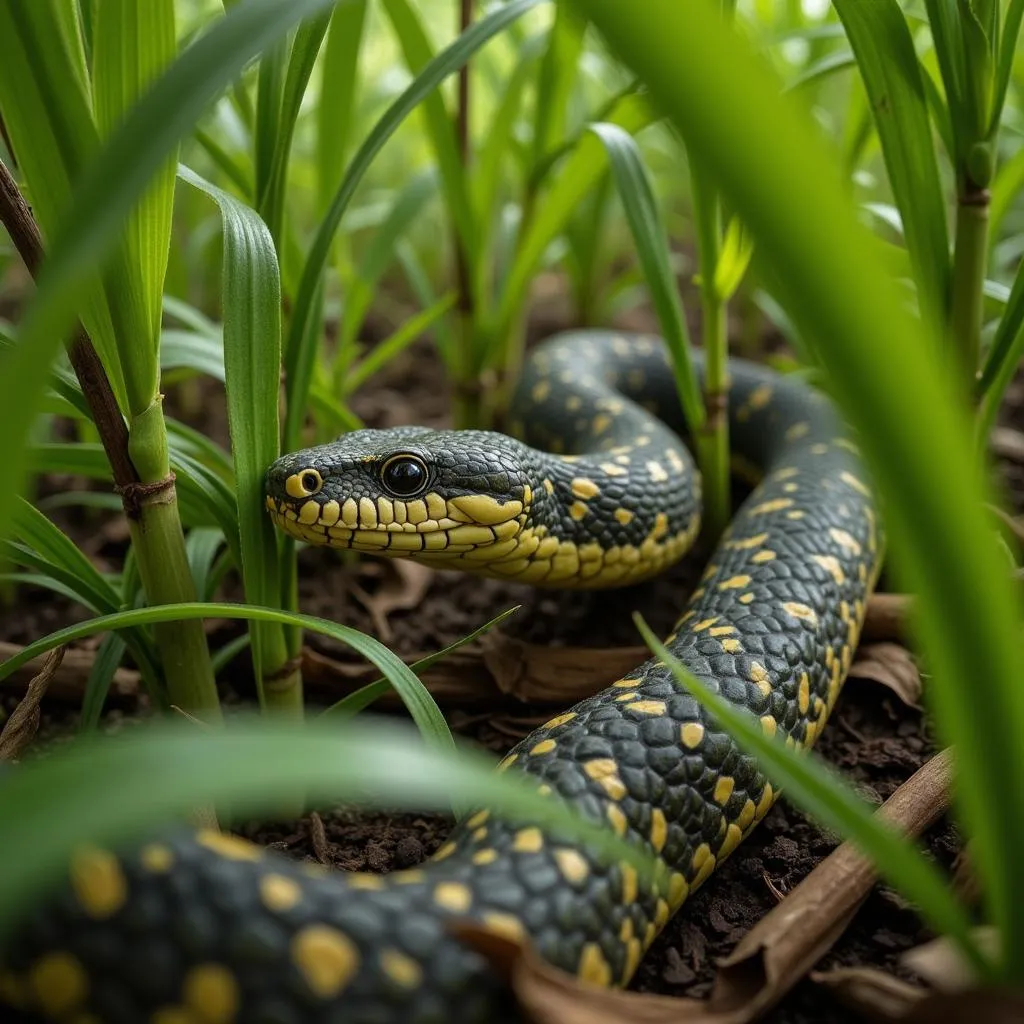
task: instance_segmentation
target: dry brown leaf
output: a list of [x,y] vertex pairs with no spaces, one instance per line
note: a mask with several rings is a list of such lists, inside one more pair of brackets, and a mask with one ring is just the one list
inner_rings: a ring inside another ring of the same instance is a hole
[[861,632],[861,639],[871,641],[897,641],[905,638],[907,633],[907,622],[911,606],[911,599],[908,594],[874,593],[869,597],[866,607],[864,621]]
[[[776,1005],[840,936],[877,879],[873,868],[852,843],[843,843],[743,938],[730,956],[721,961],[709,1000],[681,999],[593,987],[541,961],[528,946],[494,936],[470,924],[455,928],[462,939],[480,951],[510,983],[526,1020],[538,1024],[748,1024]],[[904,833],[917,835],[935,821],[947,807],[951,760],[948,750],[934,757],[891,796],[877,813]]]
[[[936,989],[949,993],[963,991],[977,983],[975,973],[957,946],[948,937],[941,937],[907,951],[901,958],[902,963],[921,977]],[[987,926],[973,929],[972,934],[977,944],[984,952],[993,957],[998,955],[998,934],[994,928]]]
[[[48,687],[47,695],[51,698],[81,701],[95,658],[94,652],[77,647],[68,648]],[[111,696],[121,698],[133,696],[138,692],[139,675],[137,671],[119,668],[115,672],[109,692]],[[46,656],[39,656],[16,669],[0,686],[4,688],[18,686],[27,687],[30,682],[43,668]],[[0,662],[20,653],[24,647],[12,643],[0,642]]]
[[433,569],[408,560],[396,559],[385,563],[385,580],[377,591],[372,595],[356,584],[351,584],[351,591],[370,615],[379,639],[388,644],[393,638],[393,633],[387,616],[394,611],[409,610],[418,607],[428,592],[435,575]]
[[855,660],[849,672],[849,677],[871,680],[887,687],[909,706],[917,709],[923,686],[920,673],[911,653],[900,644],[879,642],[863,645],[858,649]]
[[873,968],[858,967],[854,968],[837,968],[822,972],[812,972],[811,980],[832,990],[844,1003],[858,1011],[866,1017],[883,1021],[903,1021],[907,1013],[929,995],[927,990],[903,981],[884,971]]
[[26,694],[14,709],[0,734],[0,761],[9,762],[17,760],[35,736],[40,722],[40,704],[63,659],[66,648],[62,645],[47,654],[41,670],[30,682]]

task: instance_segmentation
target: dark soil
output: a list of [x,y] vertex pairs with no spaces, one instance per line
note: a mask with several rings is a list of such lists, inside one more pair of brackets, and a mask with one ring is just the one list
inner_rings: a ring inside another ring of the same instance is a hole
[[[506,633],[537,643],[596,647],[639,644],[631,614],[638,609],[656,630],[667,631],[699,573],[705,555],[698,551],[664,578],[644,587],[593,596],[550,593],[448,573],[436,575],[419,606],[389,613],[386,643],[407,659],[452,643],[514,604],[523,606],[503,627]],[[717,963],[776,902],[775,892],[791,891],[838,842],[781,801],[727,863],[668,926],[640,966],[634,989],[696,998],[708,994]],[[816,749],[858,785],[869,799],[883,801],[935,751],[925,716],[876,684],[851,680]],[[344,869],[387,871],[417,864],[441,845],[451,822],[427,815],[360,814],[341,809],[281,826],[252,822],[240,831],[298,857],[318,858]],[[356,411],[374,426],[408,422],[444,424],[450,400],[431,347],[422,342],[375,379],[359,397]],[[859,965],[882,967],[907,976],[897,963],[902,952],[932,937],[899,897],[878,885],[820,968]],[[301,609],[375,633],[364,599],[391,579],[387,566],[369,559],[356,564],[330,553],[307,551],[301,555]],[[494,751],[503,752],[552,711],[506,698],[480,714],[445,708],[454,729]],[[26,587],[0,616],[0,640],[25,643],[86,614],[62,599]],[[98,562],[116,564],[124,551],[125,535],[115,518],[77,510],[59,513],[60,523]],[[857,1019],[827,992],[806,980],[766,1019],[774,1024],[828,1024]],[[51,703],[45,707],[40,739],[62,739],[74,729],[75,708]],[[948,869],[959,848],[954,828],[944,821],[927,833],[927,845],[938,862]],[[252,698],[247,667],[241,658],[221,679],[226,698],[234,702]],[[144,696],[125,700],[105,713],[104,726],[115,729],[149,712]],[[1024,472],[1007,464],[1005,477],[1016,509],[1024,505]],[[1023,422],[1024,388],[1018,386],[1009,396],[1004,421],[1012,426]],[[238,623],[209,623],[211,643],[217,645],[238,632]],[[309,646],[333,656],[342,649],[321,637],[308,636]],[[197,423],[224,442],[223,416]],[[44,491],[60,490],[71,481],[46,480]],[[310,700],[329,704],[332,694],[313,691]],[[16,699],[4,696],[0,712],[9,712]],[[229,583],[224,596],[238,598],[237,586]]]

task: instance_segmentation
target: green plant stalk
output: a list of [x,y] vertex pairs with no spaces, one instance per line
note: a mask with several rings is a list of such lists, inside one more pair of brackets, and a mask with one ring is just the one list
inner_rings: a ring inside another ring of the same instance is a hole
[[[168,484],[160,489],[139,491],[139,498],[134,502],[130,492],[123,495],[132,540],[144,589],[150,605],[189,603],[196,600],[195,585],[190,571],[175,490],[170,475],[167,432],[161,401],[159,397],[141,414],[133,418],[129,427],[128,451],[143,485]],[[209,724],[221,722],[221,711],[204,630],[201,622],[178,621],[154,625],[154,636],[160,653],[170,702]]]
[[705,508],[703,529],[708,540],[716,541],[730,520],[731,506],[729,465],[728,392],[727,368],[728,356],[728,327],[726,301],[719,292],[716,279],[722,244],[722,215],[720,195],[708,178],[695,165],[691,176],[701,281],[702,337],[706,360],[703,391],[706,419],[696,439],[699,463],[702,472]]
[[961,361],[963,378],[967,387],[973,391],[979,367],[984,298],[983,292],[988,258],[989,208],[989,190],[977,186],[965,177],[959,190],[956,219],[956,228],[951,295],[950,324],[957,357]]

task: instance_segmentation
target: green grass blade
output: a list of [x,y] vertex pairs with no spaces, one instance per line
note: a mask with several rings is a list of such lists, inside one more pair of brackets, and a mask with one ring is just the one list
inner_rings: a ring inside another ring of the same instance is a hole
[[256,208],[267,222],[275,241],[279,240],[282,223],[274,217],[283,214],[283,210],[270,208],[279,196],[273,196],[273,167],[281,130],[283,86],[290,50],[288,38],[281,38],[266,50],[260,58],[257,77],[257,91],[253,140],[253,161],[255,177]]
[[121,662],[127,648],[124,640],[119,634],[111,633],[104,638],[97,651],[86,682],[79,723],[79,733],[93,732],[98,726],[106,699],[115,673]]
[[999,166],[991,190],[991,200],[989,214],[990,227],[989,236],[992,243],[998,242],[1002,236],[1003,223],[1014,201],[1024,188],[1024,146]]
[[1015,375],[1024,354],[1024,260],[1018,267],[1014,284],[1002,315],[997,326],[978,386],[978,393],[983,401],[979,419],[979,442],[986,444],[1006,390]]
[[0,682],[27,661],[60,645],[109,630],[169,621],[181,621],[220,617],[295,626],[325,635],[350,647],[377,667],[398,693],[425,741],[437,749],[452,749],[453,740],[444,718],[430,694],[407,665],[379,641],[354,629],[318,617],[266,607],[241,604],[210,602],[206,603],[185,603],[122,611],[97,617],[54,632],[34,642],[0,664]]
[[[6,486],[0,488],[0,537],[9,529],[12,500],[23,484],[28,433],[40,403],[50,361],[71,322],[85,288],[84,280],[110,251],[123,222],[182,137],[190,131],[210,101],[234,80],[251,58],[283,36],[296,22],[325,8],[332,0],[295,0],[283,5],[276,0],[247,0],[236,5],[178,57],[114,131],[96,158],[90,161],[50,239],[49,258],[40,275],[37,290],[22,322],[18,346],[0,356],[0,432],[7,460]],[[0,39],[8,38],[5,14],[16,8],[35,9],[33,2],[0,5]],[[0,65],[7,54],[0,52]]]
[[555,17],[550,29],[538,79],[533,136],[533,167],[537,167],[565,136],[569,102],[573,88],[576,83],[587,23],[574,8],[560,3],[556,8]]
[[[497,336],[503,336],[523,304],[531,280],[549,245],[566,226],[582,198],[595,186],[608,169],[607,155],[601,142],[592,133],[581,137],[542,197],[538,201],[532,220],[517,247],[515,259],[501,287],[501,296],[493,327]],[[656,115],[642,96],[628,95],[619,100],[603,121],[617,125],[633,136],[657,119]]]
[[[479,253],[478,226],[474,218],[466,172],[460,156],[453,117],[448,112],[442,94],[436,88],[424,96],[422,106],[424,120],[440,175],[442,190],[449,215],[457,232],[467,266],[473,268],[478,267]],[[410,0],[381,0],[401,46],[406,64],[414,76],[422,73],[436,58],[420,18]],[[475,282],[478,275],[470,274],[471,280]]]
[[[320,716],[347,718],[357,714],[387,692],[389,685],[387,679],[380,679],[367,684],[324,710]],[[522,606],[512,606],[469,634],[446,647],[410,665],[411,670],[418,675],[455,651],[477,639],[494,628],[517,611]]]
[[896,0],[881,0],[867,4],[854,0],[836,0],[835,6],[849,37],[870,102],[892,190],[902,217],[904,233],[923,308],[938,324],[944,322],[950,288],[951,264],[946,209],[939,173],[921,70],[908,24]]
[[240,155],[232,154],[204,129],[197,128],[193,136],[211,160],[232,183],[246,201],[252,201],[255,191],[254,171],[249,163]]
[[[955,747],[957,759],[956,809],[976,845],[976,866],[990,920],[1002,932],[1007,975],[1024,973],[1024,890],[1014,861],[1004,853],[1024,847],[1024,687],[1019,686],[1020,595],[1013,590],[983,508],[990,497],[975,469],[967,397],[946,362],[934,358],[936,339],[906,310],[900,289],[878,266],[876,243],[859,224],[831,155],[815,126],[780,94],[779,80],[757,61],[743,37],[725,28],[710,4],[649,0],[643,20],[633,17],[617,0],[576,0],[632,68],[641,71],[655,103],[670,116],[755,237],[761,259],[773,268],[779,296],[803,337],[815,337],[831,391],[859,436],[871,472],[885,500],[895,580],[916,596],[916,631],[932,672],[929,695],[942,741]],[[913,389],[915,416],[907,416],[908,387]]]
[[160,351],[160,362],[162,371],[187,370],[208,376],[223,383],[225,379],[224,350],[222,339],[188,331],[164,330],[161,336]]
[[794,91],[811,84],[816,83],[832,75],[857,65],[856,59],[852,53],[845,51],[838,51],[827,54],[801,72],[787,83],[787,91]]
[[295,300],[288,338],[285,348],[287,407],[285,443],[289,447],[298,437],[296,426],[306,406],[316,346],[319,342],[319,318],[321,278],[331,251],[332,241],[355,190],[375,157],[405,119],[444,79],[464,65],[480,47],[543,0],[510,0],[481,19],[427,64],[376,123],[352,159],[324,217],[309,252]]
[[[122,363],[129,381],[134,380],[135,404],[151,401],[158,384],[158,353],[164,280],[168,262],[175,183],[175,154],[173,150],[160,166],[128,220],[125,230],[125,280],[108,280],[108,287],[125,295],[121,302],[133,304],[127,322],[139,330],[119,340]],[[176,55],[176,40],[174,0],[102,0],[96,5],[94,26],[93,93],[96,121],[101,138],[108,137],[154,80]]]
[[368,379],[394,359],[398,354],[435,325],[440,318],[454,307],[456,299],[455,292],[450,292],[427,309],[421,311],[406,321],[388,337],[379,343],[359,362],[347,374],[344,383],[346,393],[352,393]]
[[248,633],[243,633],[227,643],[212,655],[211,662],[216,676],[239,654],[249,646],[250,638]]
[[705,412],[700,390],[692,364],[692,347],[682,304],[671,265],[667,232],[659,214],[650,179],[635,141],[622,127],[608,123],[597,123],[589,126],[604,146],[630,227],[652,301],[657,313],[662,332],[671,353],[677,388],[690,431],[696,435],[705,424]]
[[0,875],[0,933],[12,927],[17,916],[36,903],[64,870],[72,851],[83,842],[114,845],[214,801],[229,804],[237,817],[278,810],[281,802],[304,790],[311,801],[393,807],[406,810],[447,810],[452,802],[487,807],[507,818],[535,822],[585,844],[597,854],[631,863],[645,881],[655,872],[649,854],[618,836],[607,826],[570,810],[563,801],[538,793],[536,783],[517,772],[494,772],[494,760],[471,748],[437,749],[419,742],[408,728],[362,718],[351,724],[233,723],[229,730],[200,730],[190,723],[168,723],[130,735],[102,739],[82,738],[72,748],[7,773],[0,794],[0,817],[5,823],[5,869]]
[[[280,454],[279,400],[281,353],[281,290],[277,257],[271,233],[255,211],[182,165],[178,171],[183,180],[207,194],[220,208],[223,226],[222,307],[224,311],[224,354],[228,417],[234,473],[242,576],[247,601],[254,604],[272,605],[280,598],[277,533],[266,512],[263,482],[266,470]],[[258,688],[266,672],[278,670],[287,659],[282,633],[276,628],[257,627],[253,637],[253,656]]]
[[804,754],[786,748],[782,734],[769,738],[763,733],[758,718],[721,697],[712,686],[694,676],[667,650],[638,614],[633,616],[643,637],[655,656],[669,667],[680,687],[691,695],[722,724],[744,750],[756,756],[762,769],[776,788],[781,788],[792,802],[824,826],[852,839],[891,884],[913,901],[936,931],[954,938],[961,950],[983,977],[993,977],[993,970],[972,937],[972,926],[962,906],[957,903],[947,881],[927,857],[887,823],[875,817],[874,808],[858,797],[843,777],[812,752]]
[[1002,28],[995,72],[995,80],[991,111],[991,117],[987,133],[988,137],[994,137],[999,127],[1005,105],[1008,88],[1012,77],[1014,63],[1018,52],[1018,41],[1024,16],[1024,0],[1009,0],[1005,10],[1002,15]]
[[326,210],[341,182],[345,160],[353,129],[360,53],[368,4],[366,0],[353,0],[353,2],[336,7],[332,14],[323,56],[320,95],[316,110],[316,143],[317,177],[321,210]]
[[186,550],[190,569],[195,585],[196,593],[205,599],[210,596],[210,585],[213,565],[224,542],[224,537],[220,530],[213,528],[201,528],[190,530],[186,538]]

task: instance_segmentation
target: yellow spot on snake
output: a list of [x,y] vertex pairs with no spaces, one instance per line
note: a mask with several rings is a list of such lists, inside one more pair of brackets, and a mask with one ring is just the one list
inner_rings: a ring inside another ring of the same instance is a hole
[[613,803],[608,805],[606,809],[606,816],[617,835],[622,836],[626,834],[628,823],[624,813],[618,805]]
[[272,911],[283,911],[294,907],[301,899],[301,888],[294,880],[280,874],[269,874],[260,879],[259,886],[261,899],[264,905]]
[[340,931],[325,925],[311,925],[296,933],[291,943],[291,957],[312,993],[319,998],[325,1000],[336,997],[346,986],[356,972],[359,962],[359,953],[353,942]]
[[580,499],[589,499],[596,496],[601,492],[598,486],[592,479],[579,477],[571,480],[571,489],[574,496]]
[[794,500],[787,498],[777,498],[761,503],[750,510],[750,515],[756,515],[779,511],[792,507]]
[[702,632],[712,626],[718,621],[718,616],[704,620],[696,624],[692,628],[692,632]]
[[775,795],[771,783],[765,783],[765,787],[756,809],[756,815],[758,819],[764,816],[773,803]]
[[785,602],[782,607],[785,612],[793,617],[806,621],[815,626],[817,625],[817,616],[813,609],[804,604],[795,602]]
[[548,721],[543,727],[546,729],[553,729],[565,724],[576,717],[576,712],[566,712]]
[[622,895],[621,893],[621,900],[624,906],[631,906],[637,900],[638,884],[636,870],[630,865],[626,863],[620,864]]
[[742,647],[740,641],[734,638],[729,638],[722,641],[722,648],[725,653],[735,654],[741,651]]
[[727,626],[711,627],[708,632],[710,636],[715,637],[732,634],[736,632],[736,627],[729,625]]
[[[632,691],[621,695],[614,697],[615,702],[624,702],[629,701],[638,696],[638,691]],[[627,682],[631,685],[635,685],[636,680],[622,681]]]
[[525,936],[525,930],[520,920],[510,914],[498,912],[487,912],[482,915],[483,924],[489,931],[513,941],[521,941]]
[[663,850],[667,840],[668,830],[667,822],[663,811],[659,808],[654,808],[651,814],[650,841],[655,851],[659,853]]
[[205,829],[196,834],[196,839],[199,844],[227,859],[245,861],[256,861],[261,859],[262,852],[259,846],[237,837],[210,829]]
[[652,715],[663,715],[666,711],[666,705],[664,701],[650,700],[626,704],[626,709],[631,710],[638,713]]
[[107,918],[122,907],[127,895],[127,882],[118,860],[114,854],[94,846],[83,846],[73,853],[70,866],[71,883],[79,903],[89,916],[95,919]]
[[659,540],[668,532],[668,519],[664,512],[659,512],[656,517],[655,522],[650,534],[650,538],[654,540]]
[[601,463],[599,468],[609,476],[615,477],[629,474],[627,470],[613,463],[607,462],[605,463]]
[[501,502],[488,495],[468,495],[449,499],[449,504],[470,518],[472,522],[489,526],[500,524],[521,515],[523,511],[523,502],[516,500]]
[[604,956],[599,945],[595,943],[586,943],[583,948],[577,972],[578,977],[584,981],[600,987],[608,987],[612,976],[611,968]]
[[551,389],[551,384],[549,379],[542,379],[531,389],[531,398],[537,402],[542,402],[549,396]]
[[554,493],[554,486],[551,480],[547,478],[543,479],[543,485],[546,491],[549,495]]
[[852,474],[846,471],[840,472],[840,479],[856,490],[864,496],[870,497],[871,493],[870,489],[860,480]]
[[560,871],[565,879],[574,886],[578,886],[586,880],[590,871],[589,865],[584,857],[577,850],[566,848],[555,850],[554,857]]
[[752,800],[748,798],[740,812],[737,818],[737,823],[741,829],[745,830],[753,823],[755,814],[756,808]]
[[336,524],[340,516],[340,507],[338,502],[332,499],[323,505],[320,511],[320,521],[323,525],[332,526]]
[[791,426],[786,432],[785,437],[787,441],[795,441],[807,435],[810,428],[808,422],[800,422]]
[[153,843],[146,846],[140,851],[140,862],[145,869],[156,874],[164,873],[170,869],[174,862],[174,856],[172,851],[168,846]]
[[41,1009],[51,1018],[63,1017],[78,1007],[85,1001],[89,984],[86,970],[77,958],[66,952],[53,952],[47,954],[35,963],[29,973],[29,984]]
[[827,555],[812,555],[810,559],[830,574],[838,585],[842,585],[845,581],[846,577],[841,564],[838,559],[833,556]]
[[219,964],[210,963],[197,966],[189,970],[185,977],[182,988],[184,1005],[204,1024],[230,1024],[235,1019],[240,1001],[238,985],[231,971]]
[[806,713],[808,709],[810,701],[810,682],[808,673],[804,672],[801,676],[798,691],[798,705],[801,713]]
[[775,718],[770,715],[765,715],[760,718],[763,733],[768,737],[772,738],[776,735],[777,729],[777,723]]
[[761,384],[751,392],[746,403],[751,410],[756,411],[764,407],[770,402],[773,391],[772,385],[766,384]]
[[469,829],[474,829],[485,823],[489,819],[490,813],[488,810],[481,810],[472,816],[466,823],[466,824]]
[[385,886],[383,879],[378,875],[367,873],[358,873],[346,876],[348,884],[351,888],[374,891],[383,889]]
[[601,413],[594,418],[592,425],[593,431],[595,435],[603,433],[609,427],[613,421],[611,417],[605,414]]
[[846,531],[838,528],[832,527],[829,531],[830,536],[837,544],[858,556],[862,553],[862,548],[859,542],[850,534]]
[[751,592],[747,592],[742,595],[738,598],[739,602],[745,605],[751,603],[754,599],[755,595]]
[[465,913],[472,904],[472,894],[470,889],[464,884],[452,882],[445,882],[437,885],[434,890],[433,897],[434,901],[438,906],[455,913]]
[[668,905],[666,909],[677,910],[685,900],[689,892],[689,887],[684,876],[680,873],[673,873],[670,879],[667,893]]
[[486,865],[494,862],[498,856],[497,851],[491,848],[476,851],[471,858],[473,863],[479,865]]
[[583,519],[588,513],[588,506],[579,501],[574,501],[569,507],[569,513],[572,519],[579,521]]
[[655,482],[663,482],[668,479],[668,474],[661,464],[654,460],[646,462],[646,467],[651,478]]
[[718,804],[723,805],[731,798],[735,784],[734,779],[730,776],[720,776],[716,784],[713,795],[713,798]]
[[731,542],[729,546],[738,550],[749,550],[758,547],[768,539],[769,534],[765,532],[743,539]]
[[518,831],[513,842],[513,849],[518,852],[537,853],[543,848],[543,836],[539,828],[531,827]]
[[738,825],[734,823],[730,823],[727,829],[726,836],[719,849],[717,855],[717,861],[720,862],[730,855],[742,839],[742,831]]
[[633,520],[634,516],[633,512],[623,508],[617,508],[614,513],[614,518],[623,526],[627,525]]
[[384,949],[380,955],[380,963],[383,971],[394,982],[404,988],[413,988],[419,985],[422,979],[422,969],[418,963],[404,953],[396,949]]
[[600,784],[611,798],[617,800],[622,798],[627,791],[618,774],[618,767],[615,761],[609,758],[602,758],[588,761],[583,765],[584,770],[588,777]]
[[557,745],[555,740],[549,738],[542,741],[533,746],[529,751],[530,755],[539,755],[547,753],[555,749]]
[[751,557],[751,561],[757,564],[762,564],[773,560],[777,557],[775,551],[769,549],[765,549],[758,552]]
[[506,771],[518,758],[518,753],[512,753],[506,757],[498,764],[497,769],[499,771]]
[[741,588],[747,586],[751,581],[750,575],[736,575],[724,581],[718,585],[718,589],[722,591]]
[[321,509],[318,503],[314,500],[310,500],[303,504],[298,513],[298,522],[305,524],[311,524],[317,522],[320,517]]
[[705,732],[704,726],[699,723],[692,722],[686,724],[681,727],[681,739],[684,746],[690,749],[696,748],[703,740]]

